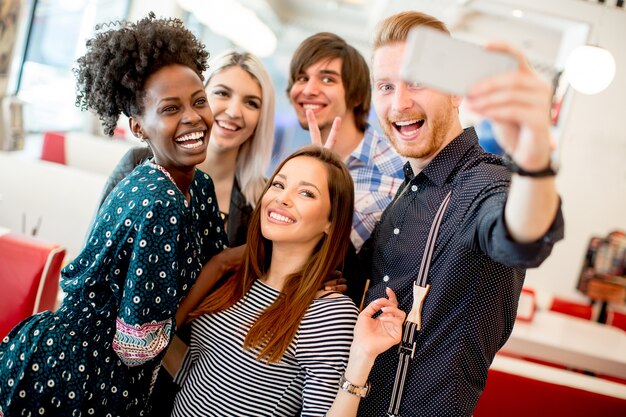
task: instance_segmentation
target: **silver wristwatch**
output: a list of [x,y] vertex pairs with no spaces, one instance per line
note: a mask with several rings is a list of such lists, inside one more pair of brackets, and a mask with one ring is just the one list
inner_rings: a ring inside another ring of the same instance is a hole
[[340,379],[339,384],[340,389],[358,397],[364,398],[368,396],[371,388],[371,384],[369,380],[366,382],[365,386],[356,385],[347,380],[343,374]]

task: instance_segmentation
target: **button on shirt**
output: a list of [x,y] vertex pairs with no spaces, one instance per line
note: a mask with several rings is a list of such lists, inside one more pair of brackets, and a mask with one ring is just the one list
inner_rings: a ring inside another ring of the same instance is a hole
[[372,127],[368,126],[364,134],[364,138],[359,145],[348,157],[345,162],[353,179],[355,187],[355,205],[351,240],[357,252],[369,237],[376,224],[381,217],[383,211],[392,200],[404,177],[403,168],[405,161],[394,150],[386,139],[375,131]]
[[[396,292],[402,310],[409,312],[412,304],[412,287],[419,269],[426,241],[435,213],[447,193],[451,190],[451,199],[440,227],[428,278],[431,287],[423,306],[422,329],[418,334],[415,356],[410,365],[400,411],[401,416],[470,416],[486,382],[487,370],[496,352],[507,340],[512,330],[526,268],[537,266],[548,256],[555,242],[563,238],[563,222],[561,209],[546,236],[532,244],[520,244],[513,241],[506,230],[503,213],[511,175],[502,163],[501,158],[483,151],[473,128],[468,128],[440,152],[419,175],[414,175],[408,162],[404,167],[405,179],[396,197],[384,213],[380,222],[358,255],[371,275],[371,285],[366,297],[366,304],[377,298],[385,296],[384,289],[388,286]],[[370,376],[372,390],[370,396],[361,402],[358,416],[386,416],[398,361],[398,348],[392,348],[378,357]]]

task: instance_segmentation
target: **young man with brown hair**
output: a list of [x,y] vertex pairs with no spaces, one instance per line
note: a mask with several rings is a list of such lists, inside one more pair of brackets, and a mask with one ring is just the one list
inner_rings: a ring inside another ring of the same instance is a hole
[[307,112],[312,113],[323,143],[328,137],[336,117],[342,118],[340,126],[334,135],[337,139],[333,147],[347,165],[355,184],[355,208],[351,240],[357,252],[368,238],[386,206],[390,203],[402,181],[404,160],[399,157],[384,138],[377,133],[367,122],[370,108],[371,94],[370,74],[367,63],[360,53],[339,36],[326,32],[313,35],[303,41],[296,50],[291,61],[287,92],[302,128],[309,130]]

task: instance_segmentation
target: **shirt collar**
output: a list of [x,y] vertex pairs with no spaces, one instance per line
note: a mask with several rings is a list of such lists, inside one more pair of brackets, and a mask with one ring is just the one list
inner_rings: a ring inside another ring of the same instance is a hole
[[370,159],[369,154],[364,148],[365,139],[362,139],[357,146],[348,157],[345,164],[354,164],[358,163],[363,165],[367,165]]
[[[453,172],[467,151],[478,144],[478,138],[473,127],[469,127],[464,129],[462,133],[454,139],[435,156],[431,161],[421,172],[425,176],[431,181],[438,186],[442,186]],[[414,173],[408,161],[404,167],[404,171],[405,175],[410,182],[414,177]]]
[[372,134],[373,130],[368,123],[362,139],[357,146],[346,159],[345,162],[348,167],[365,166],[369,164],[371,159],[372,145],[372,140],[368,136]]

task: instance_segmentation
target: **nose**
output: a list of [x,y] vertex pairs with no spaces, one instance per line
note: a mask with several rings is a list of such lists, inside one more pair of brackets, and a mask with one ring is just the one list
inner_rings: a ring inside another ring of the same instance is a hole
[[317,80],[313,78],[309,78],[304,86],[303,93],[306,96],[313,96],[318,94],[319,90],[319,86]]
[[[184,115],[183,122],[187,124],[195,125],[199,123],[202,119],[202,117],[197,110],[193,107],[192,106],[188,106],[185,110]],[[212,112],[211,115],[211,120],[207,120],[206,123],[209,124],[212,122]]]
[[226,115],[231,118],[236,118],[241,117],[242,114],[241,109],[241,105],[239,101],[234,99],[230,99],[232,100],[229,100],[228,104],[225,110]]
[[394,92],[392,103],[393,109],[397,111],[409,109],[412,105],[412,99],[410,91],[409,92],[405,83],[400,83],[396,88]]
[[204,119],[206,123],[208,131],[207,135],[209,134],[213,125],[214,121],[214,117],[213,113],[210,108],[206,108],[207,111],[205,115]]
[[286,207],[290,207],[292,203],[291,197],[287,191],[282,192],[276,196],[275,201],[278,205]]

